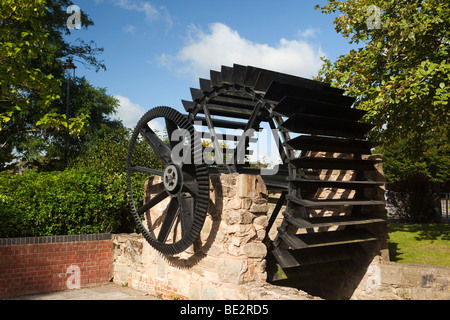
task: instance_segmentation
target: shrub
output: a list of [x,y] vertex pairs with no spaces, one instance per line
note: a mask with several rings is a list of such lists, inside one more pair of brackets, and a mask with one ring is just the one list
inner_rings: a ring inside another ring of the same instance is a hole
[[[95,233],[114,232],[135,232],[135,225],[129,207],[126,191],[126,182],[125,173],[106,173],[86,168],[72,170],[49,172],[25,172],[22,176],[0,173],[0,237],[16,237]],[[143,193],[137,197],[143,197]]]
[[426,175],[422,173],[416,173],[408,175],[402,180],[390,184],[387,193],[387,204],[393,206],[396,210],[396,212],[401,218],[413,223],[424,223],[439,222],[440,213],[437,215],[436,208],[436,202],[438,199],[438,195],[434,192],[432,183]]
[[[126,169],[126,161],[128,152],[129,142],[131,131],[127,129],[121,129],[113,132],[112,134],[106,135],[101,139],[95,139],[86,143],[83,150],[78,158],[72,164],[72,168],[86,168],[84,167],[94,168],[103,172],[114,173],[124,173]],[[164,168],[161,161],[154,151],[145,141],[140,140],[135,144],[132,162],[146,167],[163,170]],[[167,138],[163,138],[164,141],[168,142]]]

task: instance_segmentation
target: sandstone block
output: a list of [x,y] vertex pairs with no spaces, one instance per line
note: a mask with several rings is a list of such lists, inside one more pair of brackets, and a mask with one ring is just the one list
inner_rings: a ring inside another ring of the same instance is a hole
[[249,210],[252,204],[252,200],[249,198],[241,198],[241,208],[247,210]]
[[264,214],[268,212],[269,208],[269,206],[268,205],[264,203],[265,204],[259,204],[253,203],[249,210],[251,212],[257,214]]
[[238,210],[241,209],[241,203],[240,199],[239,199],[235,197],[235,198],[230,199],[226,205],[226,209]]
[[[256,217],[253,222],[254,225],[255,223],[255,227],[257,228],[257,230],[262,228],[266,228],[268,225],[268,220],[266,215],[261,215],[263,216]],[[257,227],[256,226],[259,226],[259,228]]]
[[209,287],[204,286],[202,292],[203,290],[203,300],[216,300],[217,298],[217,288]]
[[231,225],[236,224],[250,224],[254,218],[253,214],[246,210],[230,210],[225,212],[224,214],[224,218],[227,224]]
[[267,247],[262,243],[248,243],[243,246],[243,250],[246,256],[250,258],[263,258],[266,256],[267,252]]
[[243,275],[247,269],[247,260],[233,260],[229,259],[221,258],[218,263],[218,268],[219,280],[225,282],[236,284],[241,284],[243,280]]

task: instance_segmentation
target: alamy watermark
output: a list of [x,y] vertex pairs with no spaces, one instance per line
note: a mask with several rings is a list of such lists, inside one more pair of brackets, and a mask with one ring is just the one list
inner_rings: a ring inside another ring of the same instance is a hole
[[[225,134],[215,131],[213,139],[209,132],[205,132],[201,136],[197,131],[192,144],[190,132],[185,129],[180,129],[174,130],[169,138],[174,144],[171,151],[171,158],[172,162],[179,165],[184,164],[200,164],[204,163],[209,165],[238,164],[264,164],[265,160],[264,157],[267,153],[272,154],[279,154],[279,142],[277,129],[263,129],[258,130],[250,129],[245,131],[241,130],[227,130]],[[262,175],[273,175],[277,174],[279,168],[279,164],[273,164],[272,167],[260,168]],[[228,146],[218,141],[232,141],[236,136],[240,137],[234,146]],[[189,155],[194,154],[193,158]],[[253,138],[257,135],[257,139]]]
[[72,5],[67,8],[66,13],[71,14],[68,18],[66,22],[67,27],[71,30],[74,29],[81,29],[81,8],[76,5]]
[[366,20],[366,24],[369,30],[376,29],[381,29],[381,10],[378,6],[374,5],[372,5],[368,7],[366,11],[369,16]]
[[71,265],[66,269],[66,274],[70,274],[66,281],[66,285],[69,290],[76,289],[80,289],[81,287],[81,271],[79,266],[75,265]]

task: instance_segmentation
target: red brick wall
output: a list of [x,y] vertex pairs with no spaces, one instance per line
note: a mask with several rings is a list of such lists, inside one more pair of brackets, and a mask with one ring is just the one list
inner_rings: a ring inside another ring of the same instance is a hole
[[72,289],[78,287],[85,287],[108,283],[112,276],[113,249],[111,234],[95,234],[93,235],[76,235],[45,237],[0,239],[0,299],[7,297]]

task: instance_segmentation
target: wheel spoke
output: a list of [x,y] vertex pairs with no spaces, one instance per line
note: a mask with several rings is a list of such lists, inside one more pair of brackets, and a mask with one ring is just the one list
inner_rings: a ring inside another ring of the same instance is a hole
[[171,148],[173,149],[178,143],[177,141],[172,141],[171,139],[174,131],[178,129],[177,125],[169,119],[165,118],[165,122],[168,133],[168,140],[169,138]]
[[147,173],[155,175],[161,176],[163,175],[163,171],[150,168],[148,168],[140,166],[131,166],[130,169],[136,171]]
[[167,198],[168,194],[166,190],[163,190],[157,194],[147,202],[141,207],[137,210],[138,215],[142,214],[156,205],[166,198]]
[[171,162],[171,151],[148,125],[149,124],[145,124],[143,128],[142,128],[140,132],[145,139],[156,153],[161,160],[166,164],[170,162]]
[[191,226],[193,221],[194,203],[194,198],[190,196],[185,196],[179,195],[179,200],[181,204],[180,207],[180,213],[181,225],[182,237],[186,237],[185,236],[190,229]]
[[190,193],[191,195],[195,197],[198,196],[198,185],[196,181],[192,180],[193,181],[184,181],[183,186],[183,191]]
[[183,191],[190,193],[192,196],[197,197],[198,195],[198,185],[196,181],[195,180],[196,174],[196,170],[194,165],[190,164],[185,164],[182,166],[183,176]]
[[165,216],[164,220],[162,224],[158,235],[157,240],[164,243],[166,241],[169,234],[176,219],[179,207],[179,203],[177,199],[178,198],[172,198],[169,203]]

